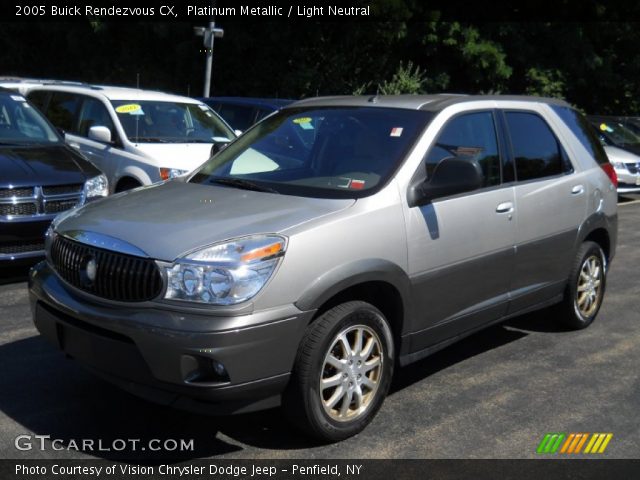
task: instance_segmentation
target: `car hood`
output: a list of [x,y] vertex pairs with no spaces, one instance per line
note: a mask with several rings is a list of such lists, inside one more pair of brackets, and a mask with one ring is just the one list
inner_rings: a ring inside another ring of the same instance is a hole
[[607,148],[617,148],[615,149],[626,151],[632,153],[630,154],[640,155],[640,145],[638,144],[618,144],[620,145],[612,146],[605,146],[605,150]]
[[125,242],[155,259],[172,261],[186,253],[211,244],[245,235],[282,232],[289,228],[349,207],[355,203],[353,199],[340,200],[299,197],[243,190],[228,187],[193,184],[177,180],[136,189],[91,203],[81,208],[61,215],[55,223],[57,232],[76,238],[80,232],[106,237],[113,245]]
[[155,160],[158,167],[169,168],[175,168],[189,171],[193,170],[210,158],[212,143],[164,143],[160,144],[154,143],[138,143],[133,145],[137,151],[146,157]]
[[627,150],[612,146],[604,146],[605,151],[610,162],[634,163],[640,162],[640,156]]
[[0,186],[8,186],[17,187],[21,186],[56,185],[82,183],[88,178],[99,174],[98,170],[87,161],[82,159],[79,155],[64,145],[55,145],[51,146],[0,146]]

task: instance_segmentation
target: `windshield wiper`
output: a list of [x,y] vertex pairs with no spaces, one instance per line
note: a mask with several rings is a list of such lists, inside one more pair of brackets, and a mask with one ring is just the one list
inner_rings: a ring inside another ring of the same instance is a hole
[[211,183],[215,183],[223,185],[226,185],[242,189],[263,192],[274,193],[278,194],[279,192],[275,189],[257,184],[247,180],[232,178],[214,177],[207,182]]

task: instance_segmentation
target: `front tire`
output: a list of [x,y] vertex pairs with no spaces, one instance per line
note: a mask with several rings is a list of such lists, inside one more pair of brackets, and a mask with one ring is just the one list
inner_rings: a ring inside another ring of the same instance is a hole
[[362,301],[352,301],[334,307],[326,312],[310,325],[299,347],[290,384],[283,398],[284,412],[296,425],[311,435],[324,441],[335,442],[357,434],[371,422],[381,406],[388,392],[393,371],[393,340],[388,323],[384,316],[376,307]]
[[560,305],[561,314],[560,318],[565,325],[573,329],[584,329],[592,323],[597,315],[602,304],[606,285],[606,258],[598,243],[587,241],[582,244],[577,253],[570,276],[564,300]]

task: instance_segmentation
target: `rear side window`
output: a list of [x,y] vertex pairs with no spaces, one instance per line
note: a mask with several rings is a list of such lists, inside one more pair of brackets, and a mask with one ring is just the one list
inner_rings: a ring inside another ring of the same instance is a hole
[[538,114],[525,112],[506,112],[505,116],[516,166],[517,181],[525,181],[562,174],[571,168],[567,168],[567,158],[559,142],[545,121]]
[[47,100],[49,93],[45,91],[35,91],[28,94],[28,100],[36,106],[40,111],[44,112],[45,110]]
[[581,114],[572,108],[557,106],[552,106],[553,110],[558,114],[574,134],[580,142],[596,161],[600,164],[608,163],[608,159],[605,152],[592,127],[588,120]]
[[427,178],[431,177],[437,165],[444,159],[448,157],[467,157],[473,161],[477,161],[483,171],[484,179],[484,187],[500,184],[500,160],[494,120],[492,112],[487,111],[459,115],[448,122],[427,154],[425,163]]
[[47,111],[47,117],[55,126],[62,129],[66,132],[73,133],[77,133],[76,130],[74,120],[80,101],[79,97],[76,95],[63,92],[53,92],[49,104]]

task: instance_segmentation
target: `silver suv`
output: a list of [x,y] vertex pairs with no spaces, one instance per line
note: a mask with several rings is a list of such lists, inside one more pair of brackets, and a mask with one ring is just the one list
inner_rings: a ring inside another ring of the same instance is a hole
[[482,328],[520,314],[557,304],[560,319],[570,328],[585,328],[594,320],[603,301],[607,268],[615,253],[617,225],[615,174],[591,128],[579,113],[560,100],[525,97],[433,95],[426,96],[318,98],[297,102],[259,123],[187,177],[102,199],[57,218],[47,237],[47,261],[36,266],[29,277],[33,317],[38,330],[71,357],[129,391],[164,404],[218,414],[256,410],[284,403],[286,413],[307,431],[325,440],[336,441],[358,433],[373,419],[388,391],[394,367],[408,365]]

